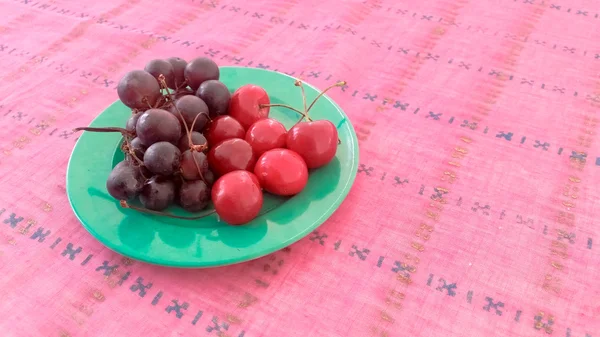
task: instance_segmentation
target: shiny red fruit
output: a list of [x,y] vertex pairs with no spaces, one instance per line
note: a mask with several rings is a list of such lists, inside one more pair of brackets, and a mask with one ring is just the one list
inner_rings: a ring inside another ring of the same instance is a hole
[[229,116],[225,115],[223,116],[219,116],[212,120],[204,134],[208,142],[208,145],[212,147],[213,146],[225,140],[235,138],[245,138],[245,130],[239,122],[235,119]]
[[286,141],[287,131],[283,124],[276,120],[268,118],[266,119],[261,119],[250,126],[245,135],[245,140],[251,145],[256,156],[260,156],[266,151],[277,148],[284,148],[286,145]]
[[231,225],[242,225],[254,219],[259,213],[263,203],[263,194],[256,182],[256,178],[253,173],[246,171],[239,170],[225,174],[216,181],[212,187],[211,196],[216,212],[221,219]]
[[330,122],[326,120],[319,120],[317,121],[298,123],[288,131],[286,143],[287,148],[299,154],[305,161],[308,168],[312,169],[327,165],[334,157],[337,149],[338,135],[336,127]]
[[255,166],[254,171],[261,185],[266,191],[276,195],[285,196],[291,196],[296,194],[303,190],[307,183],[308,179],[308,170],[305,162],[301,156],[295,152],[287,149],[274,149],[266,152],[260,157]]
[[247,129],[258,120],[268,117],[270,107],[260,108],[260,105],[265,104],[270,104],[270,100],[266,91],[262,88],[256,85],[248,84],[237,89],[233,94],[230,101],[229,110],[229,115],[239,121],[242,126]]
[[221,176],[233,171],[240,170],[252,171],[256,162],[256,158],[253,153],[251,146],[245,140],[236,138],[232,139],[228,139],[219,143],[210,149],[208,156],[209,165],[213,172],[217,174],[217,176]]

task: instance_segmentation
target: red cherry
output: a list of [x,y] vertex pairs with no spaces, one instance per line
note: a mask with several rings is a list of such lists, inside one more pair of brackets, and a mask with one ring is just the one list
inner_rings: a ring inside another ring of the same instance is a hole
[[239,170],[230,172],[224,175],[215,182],[212,188],[211,195],[216,212],[222,220],[231,225],[239,225],[244,224],[254,219],[259,213],[263,203],[263,194],[260,188],[256,183],[257,179],[253,173],[246,171]]
[[299,123],[294,126],[288,131],[286,143],[288,149],[298,153],[305,160],[306,164],[309,169],[317,168],[326,165],[332,160],[336,153],[337,147],[338,135],[336,127],[330,121],[324,120]]
[[225,115],[223,116],[219,116],[212,120],[207,129],[205,133],[205,136],[208,142],[209,146],[213,146],[225,140],[235,138],[244,138],[245,134],[245,130],[239,122],[235,119],[229,116]]
[[276,195],[285,196],[291,196],[297,194],[306,186],[308,179],[308,170],[305,162],[299,154],[287,149],[274,149],[266,152],[259,158],[254,169],[254,173],[258,178],[260,184],[266,191]]
[[244,170],[251,171],[256,163],[256,159],[253,153],[252,148],[249,143],[242,139],[235,138],[233,139],[228,139],[219,143],[210,149],[208,156],[209,165],[215,174],[221,176],[236,170]]
[[266,119],[262,119],[254,123],[247,131],[244,139],[251,145],[256,156],[259,156],[265,152],[272,149],[285,147],[287,131],[282,123],[276,120],[268,118]]
[[230,101],[229,110],[229,115],[239,121],[242,126],[247,129],[258,120],[269,117],[268,116],[270,108],[268,107],[261,108],[260,105],[266,105],[270,104],[270,100],[266,91],[262,88],[256,85],[248,84],[237,89],[233,94]]

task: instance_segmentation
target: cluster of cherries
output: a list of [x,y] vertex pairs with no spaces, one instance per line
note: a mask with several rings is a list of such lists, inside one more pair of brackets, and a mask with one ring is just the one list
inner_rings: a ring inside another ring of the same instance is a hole
[[[216,212],[222,220],[231,225],[245,224],[258,216],[263,205],[263,191],[280,196],[292,196],[302,191],[308,182],[308,171],[328,164],[335,156],[339,140],[336,127],[328,120],[312,120],[307,114],[318,99],[331,88],[346,84],[342,81],[327,88],[307,107],[304,89],[300,80],[294,84],[302,89],[304,111],[285,105],[271,104],[267,92],[257,85],[249,84],[240,87],[232,94],[219,79],[220,71],[216,63],[208,58],[197,58],[189,62],[176,57],[165,60],[159,59],[150,61],[143,70],[135,70],[128,73],[120,80],[117,90],[121,102],[133,110],[124,128],[106,127],[101,128],[83,127],[75,129],[96,132],[120,132],[124,137],[122,148],[126,158],[114,167],[107,180],[106,186],[110,195],[120,201],[121,206],[149,213],[187,219],[197,219]],[[288,130],[278,121],[268,117],[272,106],[280,106],[294,110],[301,115],[297,123]],[[211,200],[215,208],[200,216],[184,217],[162,212],[175,202],[189,212],[198,212],[206,209]],[[143,207],[128,203],[137,198]]]

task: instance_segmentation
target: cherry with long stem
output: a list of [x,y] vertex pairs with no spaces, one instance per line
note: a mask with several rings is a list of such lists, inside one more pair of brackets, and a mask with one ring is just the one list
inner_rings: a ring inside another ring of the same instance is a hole
[[260,108],[271,107],[281,107],[289,109],[298,113],[303,116],[300,120],[305,118],[309,121],[313,120],[308,116],[308,112],[311,110],[314,105],[318,100],[320,98],[327,92],[333,88],[342,86],[346,85],[347,81],[341,81],[334,84],[321,91],[317,97],[312,101],[310,105],[306,109],[306,97],[302,83],[300,80],[296,80],[295,85],[300,87],[302,91],[305,111],[303,112],[289,105],[283,104],[263,104],[259,105]]
[[[260,108],[269,107],[281,107],[289,109],[298,113],[302,116],[300,118],[294,125],[300,123],[304,119],[310,122],[313,121],[308,114],[309,112],[320,97],[321,97],[332,88],[345,86],[347,82],[343,81],[338,82],[328,87],[319,93],[317,97],[312,101],[308,108],[306,106],[306,97],[305,93],[304,88],[300,80],[296,80],[294,85],[300,87],[302,91],[304,110],[304,112],[301,111],[288,105],[282,104],[265,104],[259,105]],[[338,137],[338,144],[341,144],[341,141]]]

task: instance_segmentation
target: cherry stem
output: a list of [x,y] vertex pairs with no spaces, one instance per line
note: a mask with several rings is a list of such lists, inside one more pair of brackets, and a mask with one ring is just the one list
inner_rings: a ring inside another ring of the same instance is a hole
[[212,214],[216,213],[216,210],[214,209],[206,211],[204,214],[196,216],[190,217],[184,216],[180,216],[164,212],[156,211],[140,207],[130,205],[124,200],[120,200],[120,205],[122,208],[126,208],[149,214],[174,218],[179,219],[190,220],[194,220],[198,219],[203,218]]
[[302,115],[302,118],[307,118],[308,121],[312,121],[312,119],[301,111],[288,105],[282,104],[261,104],[260,103],[259,108],[272,107],[281,107],[289,109],[296,112],[301,115]]
[[307,120],[308,118],[307,107],[305,90],[301,80],[296,80],[294,84],[296,86],[300,87],[301,89],[303,101],[303,107],[304,111],[303,116],[306,116]]
[[335,87],[340,87],[346,85],[347,82],[345,81],[340,81],[330,86],[324,90],[314,99],[310,105],[307,110],[307,114],[308,113],[320,97],[322,97],[326,92]]
[[[347,82],[345,81],[340,81],[328,87],[321,92],[319,94],[312,102],[306,111],[307,116],[308,114],[308,113],[320,97],[322,97],[326,92],[335,87],[340,87],[346,85]],[[338,145],[340,145],[342,143],[340,139],[338,137]],[[300,122],[302,119],[301,117]]]

